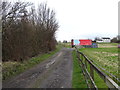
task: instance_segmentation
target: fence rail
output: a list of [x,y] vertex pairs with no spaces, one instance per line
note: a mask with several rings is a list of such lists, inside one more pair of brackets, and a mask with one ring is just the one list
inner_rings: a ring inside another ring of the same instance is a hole
[[[104,81],[108,87],[109,89],[113,89],[114,88],[120,90],[120,86],[107,75],[103,72],[94,64],[93,65],[93,61],[89,60],[84,54],[77,49],[77,47],[74,48],[76,48],[77,56],[79,64],[79,65],[82,69],[83,74],[84,74],[87,85],[89,88],[95,88],[97,90],[98,89],[95,83],[94,72],[98,72],[97,73]],[[90,67],[88,71],[88,64]]]

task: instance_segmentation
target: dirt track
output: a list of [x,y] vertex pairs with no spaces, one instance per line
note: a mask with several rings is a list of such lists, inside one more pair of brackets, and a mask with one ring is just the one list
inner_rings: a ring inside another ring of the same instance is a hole
[[72,50],[74,49],[67,48],[63,48],[63,49],[47,60],[30,69],[23,73],[22,73],[16,77],[8,81],[3,82],[3,88],[71,88],[72,86],[72,65],[73,67],[72,62]]

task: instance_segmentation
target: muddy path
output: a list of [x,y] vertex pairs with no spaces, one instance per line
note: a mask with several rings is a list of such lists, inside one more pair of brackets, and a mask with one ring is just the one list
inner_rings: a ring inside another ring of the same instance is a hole
[[2,84],[3,86],[1,87],[6,88],[71,88],[72,86],[72,70],[73,66],[72,61],[72,50],[74,49],[68,48],[64,48],[62,49],[57,53],[47,60],[46,60],[43,62],[30,69],[25,72],[24,72],[19,75],[8,81],[8,80],[3,82]]

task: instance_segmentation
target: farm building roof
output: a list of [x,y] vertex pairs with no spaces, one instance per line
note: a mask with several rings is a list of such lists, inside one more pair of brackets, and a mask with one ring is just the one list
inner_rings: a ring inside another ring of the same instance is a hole
[[111,39],[108,37],[102,37],[102,39]]

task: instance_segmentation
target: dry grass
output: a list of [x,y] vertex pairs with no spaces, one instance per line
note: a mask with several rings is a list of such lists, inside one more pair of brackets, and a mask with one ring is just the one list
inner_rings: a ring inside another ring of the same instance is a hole
[[116,43],[99,43],[98,46],[100,48],[114,48],[118,46],[118,44]]
[[94,52],[92,53],[99,54],[104,54],[106,56],[118,56],[118,53],[114,53],[102,52]]

